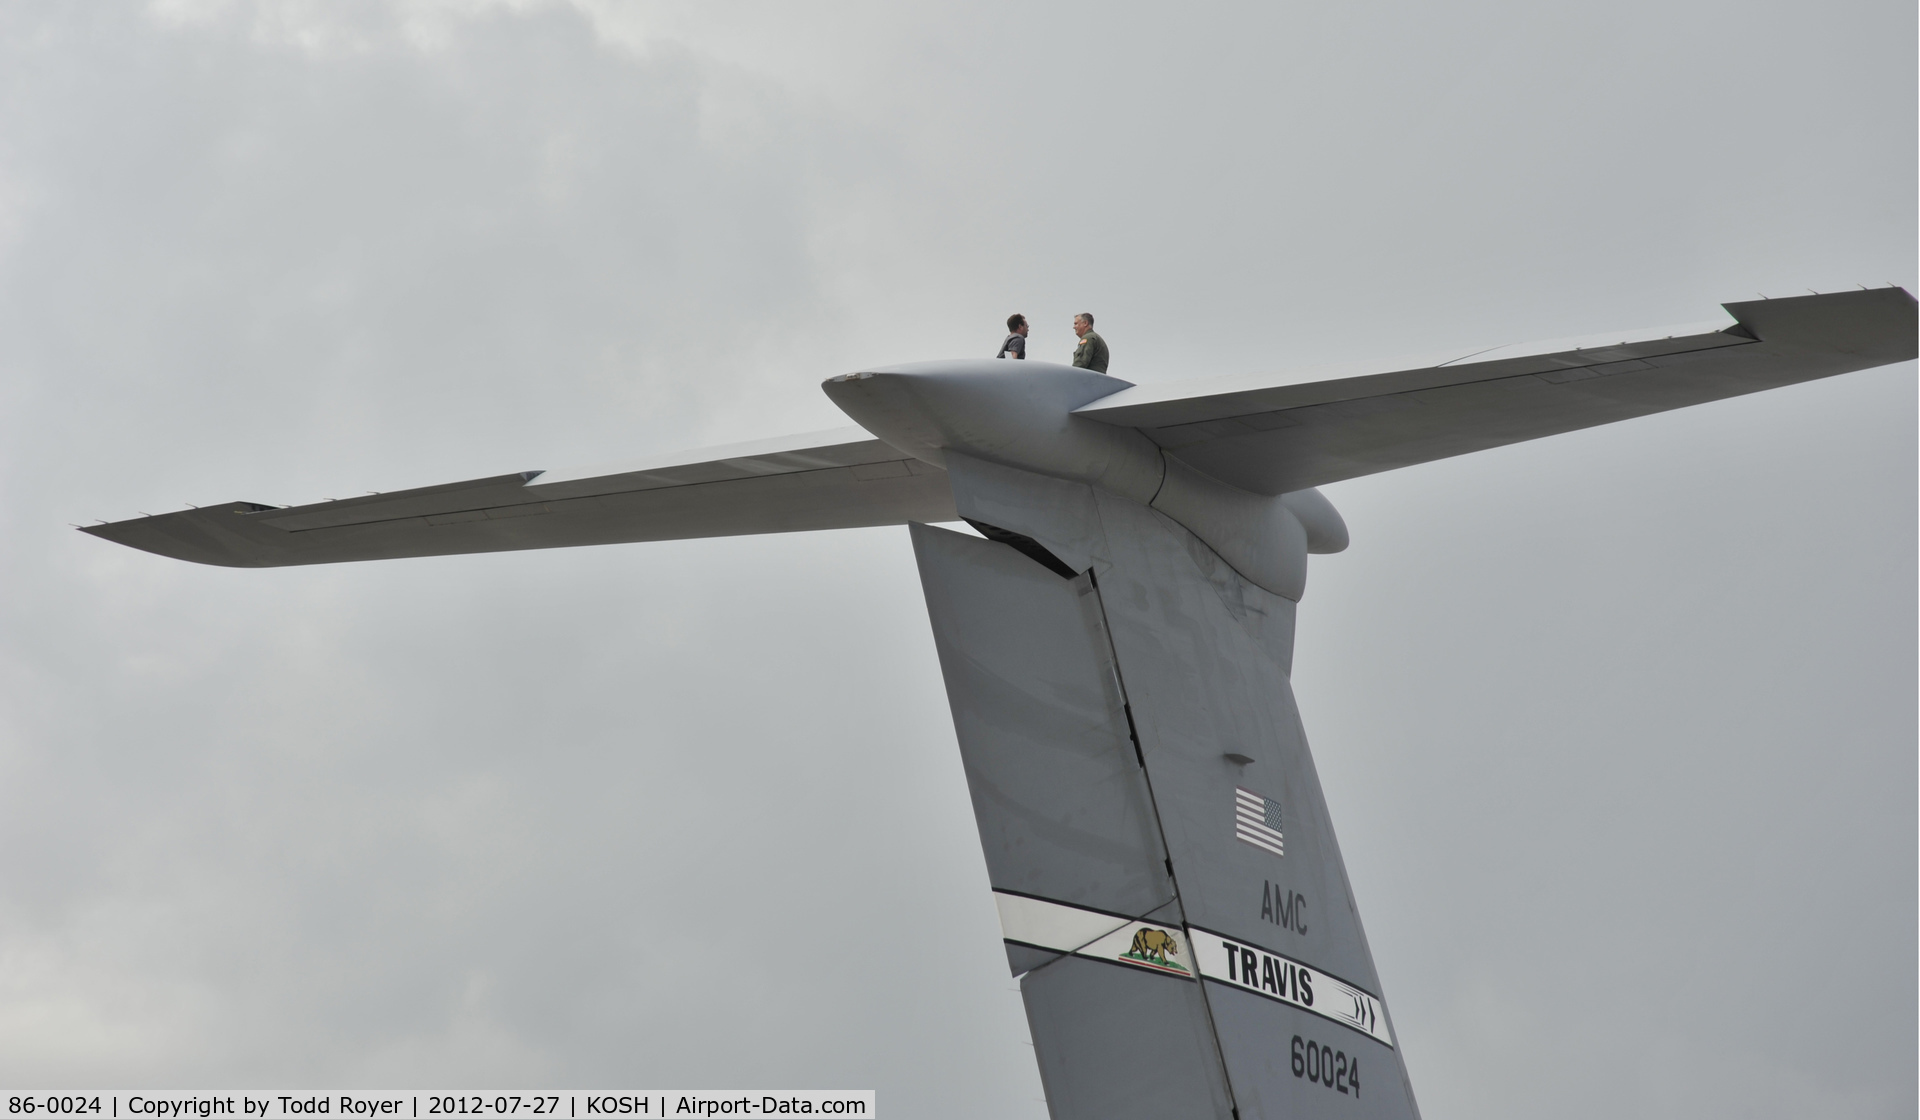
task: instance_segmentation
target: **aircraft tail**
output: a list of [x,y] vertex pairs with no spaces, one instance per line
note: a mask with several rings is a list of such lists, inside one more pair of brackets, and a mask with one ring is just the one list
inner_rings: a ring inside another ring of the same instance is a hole
[[1011,969],[1020,978],[1043,1081],[1054,1118],[1418,1116],[1288,682],[1296,602],[1254,586],[1180,524],[1146,506],[1085,486],[954,456],[949,461],[957,508],[997,540],[915,524],[912,533]]

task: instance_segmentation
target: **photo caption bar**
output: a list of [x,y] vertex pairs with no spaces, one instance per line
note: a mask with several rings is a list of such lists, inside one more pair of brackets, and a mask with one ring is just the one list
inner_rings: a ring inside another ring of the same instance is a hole
[[442,1118],[505,1117],[571,1120],[590,1118],[845,1117],[870,1118],[876,1116],[874,1090],[724,1090],[530,1091],[369,1091],[335,1092],[255,1090],[207,1091],[114,1091],[5,1091],[5,1117],[75,1117],[84,1120],[209,1120],[232,1117],[242,1120],[381,1120],[438,1120]]

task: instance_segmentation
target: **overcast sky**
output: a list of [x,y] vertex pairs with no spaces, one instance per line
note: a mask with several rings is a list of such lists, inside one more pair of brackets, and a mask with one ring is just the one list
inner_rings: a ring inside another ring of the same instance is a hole
[[[1034,319],[1033,355],[1064,360],[1072,312],[1095,311],[1119,377],[1152,382],[1708,319],[1720,302],[1915,281],[1915,7],[1897,0],[1183,4],[155,3],[144,7],[9,0],[0,17],[0,1077],[19,1087],[873,1087],[891,1117],[1044,1116],[1021,1007],[1005,963],[905,529],[889,529],[263,571],[200,568],[112,546],[67,526],[234,499],[283,504],[838,426],[818,382],[866,364],[993,353],[1009,311]],[[1416,1093],[1427,1118],[1913,1116],[1916,1107],[1915,370],[1910,363],[1336,485],[1354,547],[1316,560],[1301,615],[1295,684]]]

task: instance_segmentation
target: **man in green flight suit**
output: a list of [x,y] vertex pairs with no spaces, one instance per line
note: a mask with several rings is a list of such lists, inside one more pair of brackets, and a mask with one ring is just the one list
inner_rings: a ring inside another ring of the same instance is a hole
[[1080,341],[1074,352],[1072,363],[1073,367],[1089,369],[1104,374],[1108,370],[1109,355],[1107,344],[1093,329],[1094,319],[1090,313],[1082,313],[1074,317],[1073,328]]

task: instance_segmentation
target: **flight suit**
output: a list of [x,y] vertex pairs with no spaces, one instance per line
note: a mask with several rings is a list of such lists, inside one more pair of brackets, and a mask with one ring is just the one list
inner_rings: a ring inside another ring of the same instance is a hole
[[1107,345],[1097,332],[1089,330],[1081,339],[1074,352],[1072,363],[1073,367],[1090,369],[1100,373],[1106,373],[1108,368],[1109,354]]

